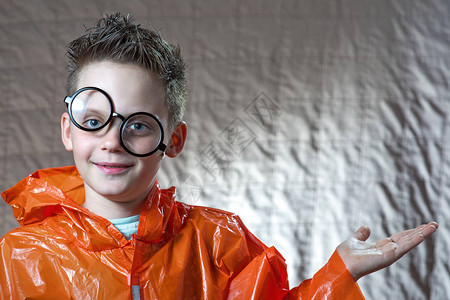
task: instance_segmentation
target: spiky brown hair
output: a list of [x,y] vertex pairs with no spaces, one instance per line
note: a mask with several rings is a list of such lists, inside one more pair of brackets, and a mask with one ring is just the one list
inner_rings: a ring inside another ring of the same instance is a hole
[[135,23],[130,15],[125,16],[117,13],[99,19],[95,25],[87,29],[85,34],[69,43],[67,54],[68,61],[67,68],[69,72],[67,80],[67,94],[73,94],[76,89],[79,75],[83,67],[90,63],[107,60],[115,62],[133,64],[144,68],[156,74],[163,81],[166,91],[166,102],[169,113],[169,125],[172,130],[182,119],[184,112],[187,94],[185,64],[182,58],[180,48],[165,41],[158,32],[148,29],[142,28],[140,24]]

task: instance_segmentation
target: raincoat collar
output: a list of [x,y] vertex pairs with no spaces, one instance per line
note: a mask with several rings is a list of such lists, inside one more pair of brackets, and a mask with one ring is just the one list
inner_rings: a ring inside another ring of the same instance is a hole
[[[72,166],[39,170],[31,174],[3,193],[2,196],[11,207],[18,222],[22,226],[44,223],[58,224],[54,229],[62,236],[81,247],[93,250],[118,247],[123,247],[132,242],[127,240],[107,219],[92,213],[81,205],[84,201],[84,183],[76,168]],[[189,212],[189,206],[174,201],[176,188],[172,187],[166,190],[161,190],[157,180],[143,205],[139,222],[138,232],[135,239],[146,243],[157,243],[172,237],[183,227]],[[50,217],[57,218],[58,222],[47,222]]]

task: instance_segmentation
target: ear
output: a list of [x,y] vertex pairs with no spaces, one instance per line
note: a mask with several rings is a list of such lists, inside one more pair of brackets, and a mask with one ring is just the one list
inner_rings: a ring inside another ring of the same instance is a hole
[[173,158],[177,156],[182,152],[187,136],[187,124],[183,121],[177,125],[177,126],[172,133],[170,140],[166,149],[165,154],[170,157]]
[[61,133],[62,141],[66,149],[67,150],[72,152],[73,148],[71,136],[71,128],[70,123],[71,123],[69,115],[66,111],[62,114],[61,121]]

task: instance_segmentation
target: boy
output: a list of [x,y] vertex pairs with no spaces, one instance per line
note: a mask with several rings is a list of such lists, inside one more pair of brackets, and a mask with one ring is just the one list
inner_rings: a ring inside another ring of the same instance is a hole
[[175,201],[175,189],[161,190],[155,177],[164,156],[175,157],[182,151],[187,135],[187,126],[182,120],[186,91],[184,64],[178,48],[165,42],[157,33],[141,28],[128,17],[115,14],[102,19],[84,35],[70,44],[68,52],[69,63],[68,96],[64,100],[68,110],[61,117],[62,140],[67,150],[73,152],[76,167],[39,170],[2,194],[5,199],[13,208],[16,217],[22,227],[7,234],[0,242],[0,299],[131,299],[285,299],[364,299],[355,282],[362,276],[391,264],[417,245],[436,230],[437,224],[433,223],[400,233],[372,244],[363,242],[369,237],[369,228],[362,227],[350,238],[339,246],[326,265],[313,277],[290,291],[283,257],[272,247],[268,248],[249,232],[237,215],[211,208],[190,206]]

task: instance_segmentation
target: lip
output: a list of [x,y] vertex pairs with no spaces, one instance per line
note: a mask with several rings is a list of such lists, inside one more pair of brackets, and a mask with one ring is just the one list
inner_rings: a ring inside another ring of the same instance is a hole
[[98,163],[93,163],[98,169],[107,174],[112,175],[121,174],[129,170],[132,166],[133,165],[127,164],[116,163],[96,162]]

